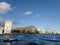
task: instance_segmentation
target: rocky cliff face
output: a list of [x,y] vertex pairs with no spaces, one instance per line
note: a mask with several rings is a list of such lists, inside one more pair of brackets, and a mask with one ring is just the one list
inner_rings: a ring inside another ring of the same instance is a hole
[[35,33],[37,29],[34,25],[29,25],[31,26],[24,27],[16,28],[11,31],[13,33]]

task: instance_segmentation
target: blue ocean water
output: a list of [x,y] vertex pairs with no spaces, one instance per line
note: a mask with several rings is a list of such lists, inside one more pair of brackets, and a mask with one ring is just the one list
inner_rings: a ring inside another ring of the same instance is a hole
[[57,35],[47,34],[1,34],[0,37],[0,45],[60,45],[60,35],[56,34]]

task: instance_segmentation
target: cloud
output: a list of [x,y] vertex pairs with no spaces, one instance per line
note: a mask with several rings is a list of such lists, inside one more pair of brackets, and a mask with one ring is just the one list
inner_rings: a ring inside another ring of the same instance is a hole
[[25,15],[28,15],[33,13],[30,11],[24,12]]
[[5,13],[11,9],[11,5],[5,2],[0,2],[0,14],[4,14]]

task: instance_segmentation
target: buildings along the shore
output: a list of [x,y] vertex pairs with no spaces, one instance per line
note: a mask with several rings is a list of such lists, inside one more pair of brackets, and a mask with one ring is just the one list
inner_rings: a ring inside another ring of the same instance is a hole
[[12,29],[12,21],[8,20],[6,21],[5,22],[4,27],[0,27],[0,34],[10,33]]

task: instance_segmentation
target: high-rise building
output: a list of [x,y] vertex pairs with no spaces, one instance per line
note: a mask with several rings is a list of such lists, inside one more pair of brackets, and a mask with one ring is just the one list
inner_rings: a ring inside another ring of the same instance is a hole
[[5,20],[4,32],[5,33],[10,33],[12,29],[12,21],[8,20],[6,22]]

